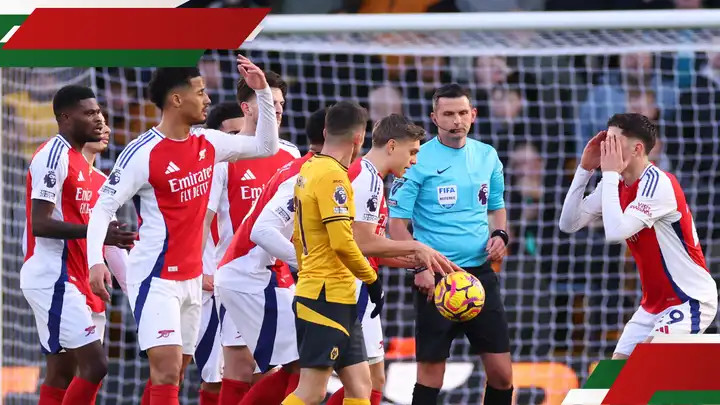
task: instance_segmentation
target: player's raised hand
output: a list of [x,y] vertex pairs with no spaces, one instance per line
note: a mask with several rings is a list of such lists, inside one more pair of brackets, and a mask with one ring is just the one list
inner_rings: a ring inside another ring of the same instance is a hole
[[487,258],[490,261],[497,261],[503,258],[506,252],[506,248],[505,244],[503,240],[500,236],[496,236],[490,238],[487,243],[486,250],[488,255]]
[[600,150],[602,141],[606,139],[607,135],[607,131],[604,130],[599,132],[592,138],[589,141],[586,145],[583,151],[580,164],[583,169],[590,171],[594,170],[600,167],[601,150]]
[[612,171],[620,173],[624,170],[628,163],[623,160],[622,145],[621,141],[616,134],[611,134],[607,136],[605,140],[601,142],[601,167],[603,172],[608,171]]
[[104,243],[106,245],[116,246],[125,249],[130,249],[137,237],[137,233],[125,230],[127,224],[121,223],[117,221],[113,221],[108,225],[108,229]]
[[92,292],[106,302],[110,302],[110,295],[105,285],[112,285],[112,281],[111,274],[105,264],[96,264],[90,268],[90,285]]
[[261,90],[268,86],[268,84],[264,72],[247,58],[241,55],[237,55],[237,65],[238,71],[244,79],[248,86],[254,90]]

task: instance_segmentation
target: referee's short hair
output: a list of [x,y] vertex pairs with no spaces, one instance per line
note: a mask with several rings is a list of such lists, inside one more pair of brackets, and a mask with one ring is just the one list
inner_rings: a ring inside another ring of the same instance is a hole
[[433,110],[435,110],[437,106],[438,100],[441,98],[455,98],[466,97],[470,102],[471,98],[471,95],[468,89],[465,88],[456,83],[451,83],[440,87],[435,91],[432,98],[432,102]]
[[341,137],[350,137],[360,128],[364,128],[367,126],[368,116],[367,110],[355,102],[347,101],[340,101],[327,109],[325,120],[325,131],[328,136]]
[[398,114],[391,114],[376,122],[373,128],[372,135],[372,143],[373,147],[378,147],[386,145],[392,139],[397,141],[406,140],[424,140],[426,133],[422,127],[416,125],[411,121],[402,115]]

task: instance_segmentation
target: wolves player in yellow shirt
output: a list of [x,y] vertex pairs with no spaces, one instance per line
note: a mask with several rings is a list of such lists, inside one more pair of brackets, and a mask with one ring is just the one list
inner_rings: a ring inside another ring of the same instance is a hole
[[284,405],[318,405],[325,397],[328,380],[334,367],[345,388],[344,405],[370,405],[371,380],[362,330],[357,314],[355,287],[355,278],[368,284],[369,299],[376,305],[372,318],[382,312],[383,292],[376,273],[362,254],[353,238],[351,225],[355,212],[352,186],[347,173],[347,167],[360,150],[364,139],[367,117],[365,109],[354,103],[342,101],[327,109],[325,127],[325,142],[321,153],[316,155],[302,166],[295,188],[295,211],[294,240],[298,257],[299,269],[294,304],[301,374],[298,388],[283,401]]

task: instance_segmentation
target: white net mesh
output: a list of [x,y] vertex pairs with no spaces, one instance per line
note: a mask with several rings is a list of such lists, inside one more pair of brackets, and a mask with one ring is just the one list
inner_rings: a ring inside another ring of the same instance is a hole
[[[582,146],[614,112],[637,111],[657,119],[663,131],[662,146],[651,155],[661,168],[674,172],[684,187],[712,275],[720,270],[719,178],[720,138],[717,133],[720,122],[720,31],[705,29],[518,32],[494,32],[291,35],[261,35],[246,46],[246,52],[264,68],[276,71],[290,84],[281,135],[306,150],[305,117],[314,110],[342,99],[353,99],[368,107],[373,121],[391,112],[402,112],[434,134],[429,116],[433,89],[454,80],[470,88],[479,116],[470,135],[494,146],[505,164],[508,212],[513,244],[500,272],[510,325],[518,404],[559,404],[567,390],[583,383],[593,362],[610,356],[622,327],[639,304],[640,292],[636,270],[623,247],[604,244],[601,225],[571,236],[559,232],[556,221]],[[41,365],[32,315],[17,286],[24,205],[24,173],[27,164],[17,140],[29,137],[30,129],[18,129],[27,119],[20,108],[7,101],[9,94],[37,89],[28,70],[6,69],[3,73],[3,100],[5,207],[3,298],[5,367]],[[64,76],[47,88],[51,92],[69,81],[92,81],[114,129],[111,146],[98,165],[108,170],[125,144],[158,121],[158,111],[143,96],[152,70],[138,69],[100,69]],[[414,379],[411,279],[403,271],[385,269],[382,273],[388,294],[384,320],[388,357],[386,403],[409,404]],[[100,396],[102,404],[137,404],[148,372],[146,361],[137,357],[135,326],[126,301],[117,289],[110,312],[107,345],[112,365]],[[479,362],[468,354],[468,343],[459,339],[452,351],[441,402],[449,404],[479,403],[484,384]],[[214,103],[233,100],[237,74],[231,52],[215,52],[205,57],[200,65]],[[199,380],[192,365],[181,393],[188,404],[196,402]],[[13,391],[5,396],[9,404],[34,403],[36,384],[26,392]],[[42,140],[55,131],[52,126],[36,132]]]

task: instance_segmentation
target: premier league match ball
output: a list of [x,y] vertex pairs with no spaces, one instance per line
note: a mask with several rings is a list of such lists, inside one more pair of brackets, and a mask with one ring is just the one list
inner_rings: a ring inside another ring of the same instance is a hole
[[434,302],[438,310],[442,316],[452,321],[461,322],[465,322],[470,320],[477,316],[481,311],[484,305],[485,299],[485,292],[483,287],[479,280],[471,274],[466,272],[455,272],[447,275],[436,285],[434,292]]

